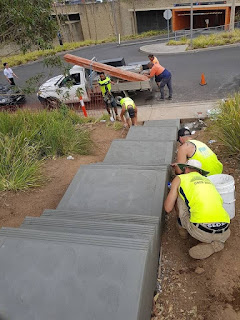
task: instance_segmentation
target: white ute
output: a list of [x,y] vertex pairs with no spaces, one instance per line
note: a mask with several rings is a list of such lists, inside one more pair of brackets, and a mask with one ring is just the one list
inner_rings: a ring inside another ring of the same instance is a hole
[[[96,89],[100,92],[99,86],[97,85],[97,81],[98,77],[97,72],[93,71],[90,78],[90,71],[78,65],[74,65],[69,71],[69,73],[67,76],[61,75],[56,76],[50,79],[40,86],[37,96],[41,103],[47,107],[54,108],[58,107],[61,102],[68,104],[80,102],[77,93],[80,89],[84,102],[89,102],[90,98],[88,92],[92,86],[94,87],[96,93]],[[133,92],[139,90],[141,91],[146,90],[152,90],[151,82],[150,79],[146,81],[140,81],[132,82],[124,81],[117,79],[113,79],[114,83],[112,86],[112,92],[119,95],[117,100],[123,96],[128,95],[128,90]],[[142,65],[137,65],[133,66],[124,66],[120,67],[126,70],[130,70],[139,73],[142,71]]]

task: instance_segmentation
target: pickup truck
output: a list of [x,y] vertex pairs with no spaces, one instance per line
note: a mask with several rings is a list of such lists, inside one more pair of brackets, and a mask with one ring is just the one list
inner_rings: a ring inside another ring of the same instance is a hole
[[[50,108],[57,108],[61,103],[70,104],[79,103],[77,92],[81,92],[84,102],[88,103],[92,102],[96,103],[100,100],[94,98],[97,96],[101,98],[100,89],[97,82],[99,77],[97,71],[89,70],[75,64],[69,71],[68,75],[59,75],[50,79],[41,85],[37,94],[38,98],[43,105]],[[152,83],[150,79],[146,81],[138,81],[130,82],[111,77],[114,83],[112,86],[112,91],[118,104],[122,97],[127,96],[129,92],[141,91],[148,90],[152,91]],[[127,66],[120,66],[120,68],[138,73],[144,72],[141,64],[135,64]]]

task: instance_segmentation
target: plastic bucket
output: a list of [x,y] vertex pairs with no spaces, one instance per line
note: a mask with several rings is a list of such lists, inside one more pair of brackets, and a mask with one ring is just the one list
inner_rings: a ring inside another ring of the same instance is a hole
[[215,186],[221,196],[223,200],[223,205],[224,209],[229,213],[230,219],[234,218],[235,214],[235,183],[234,179],[231,175],[221,174],[216,174],[218,175],[214,175],[208,176],[208,178]]

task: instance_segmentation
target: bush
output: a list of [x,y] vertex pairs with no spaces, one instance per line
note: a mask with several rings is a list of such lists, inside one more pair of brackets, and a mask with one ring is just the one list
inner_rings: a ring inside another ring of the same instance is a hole
[[240,30],[237,29],[231,32],[221,32],[214,34],[213,34],[206,36],[200,36],[194,39],[193,40],[193,49],[201,48],[205,48],[211,46],[218,46],[240,42]]
[[55,110],[50,112],[44,111],[37,112],[23,111],[19,111],[13,114],[5,112],[0,113],[0,141],[1,139],[0,150],[1,153],[0,158],[0,190],[11,190],[22,189],[39,185],[41,181],[40,167],[44,158],[49,157],[68,155],[69,153],[85,155],[90,153],[92,147],[92,143],[89,131],[83,128],[81,124],[87,121],[72,111],[68,110],[67,113],[60,110]]
[[169,45],[184,45],[189,43],[189,39],[188,41],[187,37],[183,37],[179,40],[171,40],[166,44]]
[[38,149],[38,145],[32,146],[29,141],[21,133],[14,137],[5,136],[2,134],[0,134],[0,190],[12,190],[25,189],[31,187],[35,187],[40,185],[42,181],[41,171],[40,170],[42,161],[37,159],[39,150]]
[[[235,30],[231,32],[221,32],[213,34],[207,36],[203,35],[197,37],[193,39],[192,44],[192,48],[188,47],[187,50],[192,49],[206,48],[208,47],[215,46],[219,46],[229,44],[233,44],[239,42],[240,42],[240,30],[238,29]],[[190,40],[185,37],[184,37],[179,40],[175,41],[176,40],[171,40],[166,44],[169,45],[179,45],[190,44]]]
[[223,144],[226,148],[229,155],[234,155],[240,158],[240,93],[236,93],[233,97],[230,98],[226,101],[219,103],[219,112],[214,118],[211,123],[209,128],[215,135]]

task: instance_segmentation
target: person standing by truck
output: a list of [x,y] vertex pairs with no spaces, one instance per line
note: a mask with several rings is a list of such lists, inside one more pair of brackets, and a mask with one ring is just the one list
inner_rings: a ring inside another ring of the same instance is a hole
[[149,54],[148,57],[150,61],[150,65],[151,63],[154,64],[159,64],[159,63],[158,59],[152,54]]
[[129,127],[130,129],[131,124],[134,126],[138,125],[137,124],[137,108],[134,102],[131,98],[127,97],[120,99],[120,104],[122,108],[120,116],[123,123],[124,123],[124,127]]
[[113,108],[116,115],[116,120],[120,120],[119,119],[117,108],[117,104],[115,100],[111,91],[111,82],[112,84],[110,77],[106,77],[105,73],[104,72],[100,72],[100,79],[98,82],[99,85],[103,96],[104,101],[106,105],[106,108],[110,117],[111,118],[112,118],[110,109],[109,104]]
[[169,95],[168,100],[172,100],[172,86],[171,73],[165,68],[158,63],[152,64],[154,63],[150,63],[150,71],[149,78],[151,78],[155,76],[155,79],[156,83],[160,89],[161,97],[160,95],[160,100],[164,100],[164,88],[166,84],[169,90]]

